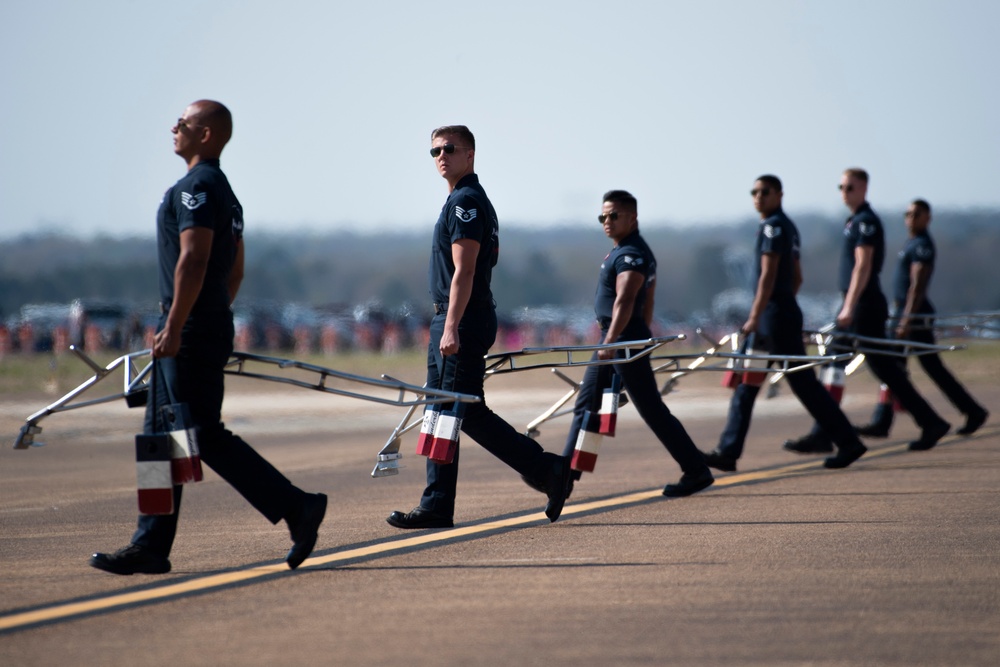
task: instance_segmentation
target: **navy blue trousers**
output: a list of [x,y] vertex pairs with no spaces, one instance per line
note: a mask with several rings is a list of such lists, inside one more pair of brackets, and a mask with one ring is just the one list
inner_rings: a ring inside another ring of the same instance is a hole
[[[938,353],[919,355],[917,358],[926,373],[958,410],[964,414],[978,413],[984,409],[968,392],[954,376],[944,365]],[[932,344],[937,344],[933,330],[929,328],[933,323],[933,317],[927,316],[925,322],[918,322],[929,326],[928,328],[913,329],[909,332],[908,339],[917,342]]]
[[[618,373],[632,403],[643,420],[678,464],[685,474],[701,474],[707,470],[703,457],[681,423],[663,403],[648,356],[625,364],[588,366],[575,402],[572,422],[564,448],[564,456],[572,456],[586,410],[595,413],[599,411],[604,390],[612,385],[612,373]],[[647,326],[639,320],[632,320],[619,337],[621,341],[649,339],[652,335]],[[602,343],[608,331],[604,330],[601,339]],[[624,356],[624,352],[619,352],[619,356]]]
[[[874,353],[867,353],[866,360],[874,375],[892,391],[893,395],[924,431],[946,423],[918,392],[911,382],[905,366],[900,357]],[[850,329],[851,333],[867,337],[886,338],[886,321],[888,317],[888,305],[882,292],[877,293],[863,296],[856,306],[854,320]],[[821,425],[816,423],[813,428],[813,433],[819,435],[827,435]],[[865,347],[872,347],[866,343]]]
[[[224,313],[201,320],[193,315],[183,329],[181,350],[176,357],[156,359],[155,364],[155,391],[151,391],[145,414],[144,433],[150,434],[164,430],[158,418],[158,408],[173,401],[187,403],[195,425],[202,461],[223,478],[272,523],[277,523],[304,500],[304,494],[245,442],[225,428],[221,420],[221,409],[224,392],[224,367],[233,349],[233,325],[231,315]],[[176,533],[183,486],[177,485],[174,489],[175,513],[168,515],[140,515],[132,542],[165,557],[169,555]],[[161,317],[160,329],[166,320]]]
[[[809,413],[829,434],[838,447],[855,447],[861,444],[850,423],[833,398],[821,384],[811,368],[787,374],[785,377],[794,394]],[[758,330],[753,336],[752,346],[754,350],[776,355],[802,355],[806,353],[802,336],[802,314],[794,298],[768,302],[760,320]],[[730,403],[727,421],[719,440],[718,451],[725,456],[736,459],[741,456],[750,425],[754,403],[760,390],[759,386],[740,384],[735,389]]]
[[[518,431],[487,407],[483,390],[485,371],[484,357],[495,341],[497,330],[497,321],[494,308],[486,306],[468,307],[459,325],[460,348],[457,354],[442,358],[440,351],[440,341],[443,335],[446,313],[435,315],[431,322],[427,361],[427,387],[481,396],[484,400],[479,403],[465,405],[461,430],[493,455],[521,474],[544,482],[548,472],[544,450],[537,442]],[[451,464],[439,464],[428,459],[426,466],[426,487],[419,502],[421,507],[449,517],[453,516],[454,512],[461,445],[458,446]]]

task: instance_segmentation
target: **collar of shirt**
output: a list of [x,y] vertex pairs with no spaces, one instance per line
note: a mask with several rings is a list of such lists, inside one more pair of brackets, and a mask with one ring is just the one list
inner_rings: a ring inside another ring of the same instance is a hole
[[456,191],[463,187],[466,187],[478,184],[479,182],[477,174],[473,173],[470,173],[460,179],[456,184],[454,190]]
[[202,159],[191,169],[192,171],[201,167],[211,167],[220,168],[220,160],[216,158],[212,159]]
[[640,236],[639,230],[637,229],[622,239],[614,245],[614,248],[618,248],[630,241]]
[[863,213],[873,213],[872,209],[870,205],[867,201],[864,201],[859,207],[847,220],[847,225],[855,218]]
[[762,226],[769,224],[776,224],[782,220],[786,217],[782,209],[780,207],[771,214],[765,218],[760,221],[759,225]]

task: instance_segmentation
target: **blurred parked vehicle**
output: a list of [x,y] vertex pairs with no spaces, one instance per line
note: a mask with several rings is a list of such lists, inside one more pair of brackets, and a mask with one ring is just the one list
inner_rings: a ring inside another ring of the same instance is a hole
[[91,299],[76,299],[70,305],[69,330],[69,343],[82,349],[92,351],[104,349],[122,350],[132,333],[128,330],[132,321],[132,309],[124,303]]
[[20,310],[19,314],[8,319],[6,326],[14,349],[27,353],[57,350],[61,342],[63,347],[68,347],[66,339],[70,321],[70,306],[65,304],[25,304]]

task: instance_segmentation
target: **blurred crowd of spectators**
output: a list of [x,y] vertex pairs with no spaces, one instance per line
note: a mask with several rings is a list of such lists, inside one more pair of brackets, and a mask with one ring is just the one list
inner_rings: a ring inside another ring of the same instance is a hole
[[[390,310],[376,301],[358,305],[317,307],[300,304],[260,303],[238,305],[234,311],[236,349],[269,353],[320,354],[330,355],[350,351],[376,352],[390,354],[410,349],[426,349],[431,309],[409,305]],[[136,308],[128,304],[91,300],[77,300],[69,304],[40,304],[24,306],[19,313],[0,324],[0,355],[12,353],[64,353],[72,345],[88,352],[131,352],[151,347],[159,316],[158,311]],[[588,308],[539,307],[527,308],[501,317],[496,349],[518,349],[530,346],[556,346],[590,344],[597,340],[598,330]]]
[[[390,309],[375,301],[352,306],[338,305],[319,307],[293,303],[264,302],[247,304],[238,302],[234,312],[236,350],[270,353],[318,354],[329,355],[352,351],[392,354],[411,349],[425,350],[428,340],[428,325],[432,314],[429,307],[410,305]],[[73,345],[88,352],[133,352],[151,347],[159,316],[157,310],[137,308],[128,304],[95,300],[76,300],[69,304],[40,304],[24,306],[18,314],[0,322],[0,356],[12,353],[64,353]],[[589,306],[531,306],[501,315],[495,351],[592,344],[599,340],[599,331]],[[740,327],[753,295],[746,290],[726,290],[716,295],[709,309],[682,319],[656,320],[653,327],[654,335],[686,333],[691,338],[699,327],[713,340]],[[824,325],[837,305],[836,298],[800,298],[808,329]],[[970,332],[958,327],[942,334],[955,336],[970,335],[993,338],[999,337],[995,326]]]

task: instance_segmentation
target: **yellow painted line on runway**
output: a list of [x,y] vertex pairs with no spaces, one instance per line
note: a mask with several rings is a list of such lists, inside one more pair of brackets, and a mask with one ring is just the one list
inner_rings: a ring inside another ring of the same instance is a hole
[[97,599],[59,605],[44,609],[8,615],[0,617],[0,631],[11,629],[21,626],[52,621],[83,614],[87,614],[139,603],[145,603],[241,582],[287,570],[286,565],[266,565],[243,570],[203,577],[179,583],[169,584],[153,589],[113,595]]
[[[823,457],[802,463],[785,465],[777,468],[733,474],[722,478],[717,478],[713,487],[720,487],[769,480],[774,480],[789,477],[807,471],[823,469]],[[907,451],[908,444],[899,444],[873,449],[869,448],[868,452],[851,466],[856,466],[860,463],[880,457]],[[839,472],[833,469],[833,473]]]
[[[199,577],[184,582],[168,584],[145,590],[111,595],[91,600],[56,605],[42,609],[0,616],[0,632],[38,624],[70,619],[76,616],[91,614],[136,604],[144,604],[246,582],[260,578],[289,572],[286,565],[282,563]],[[543,511],[527,515],[492,521],[440,531],[435,531],[308,559],[300,566],[299,570],[403,551],[408,549],[509,528],[547,521]],[[814,459],[807,462],[758,471],[731,474],[715,480],[715,488],[782,478],[822,468],[822,459]],[[560,518],[638,503],[663,497],[660,488],[598,500],[567,505]],[[906,450],[906,444],[870,450],[861,460],[876,458]]]

